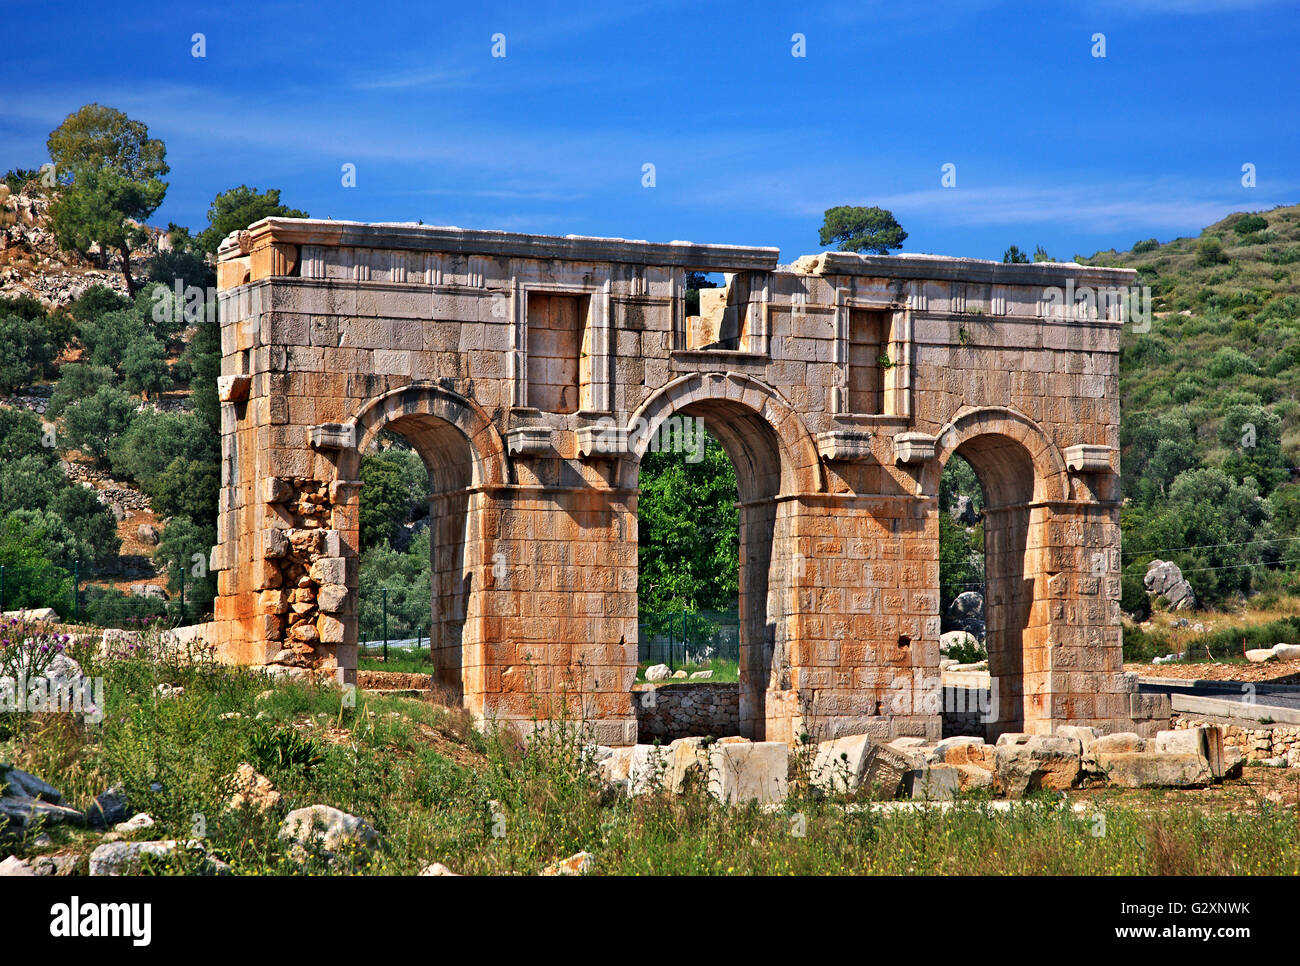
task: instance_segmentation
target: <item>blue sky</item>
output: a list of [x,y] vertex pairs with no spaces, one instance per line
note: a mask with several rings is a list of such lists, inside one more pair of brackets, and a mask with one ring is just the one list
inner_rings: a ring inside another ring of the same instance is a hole
[[[533,231],[779,246],[784,261],[816,250],[823,209],[838,203],[891,208],[910,235],[903,250],[999,259],[1008,244],[1043,245],[1057,258],[1191,233],[1230,212],[1300,202],[1300,4],[1267,0],[1082,0],[1078,2],[822,3],[600,4],[285,3],[250,4],[4,3],[7,46],[0,65],[0,169],[42,163],[47,133],[81,104],[98,100],[143,121],[167,143],[171,188],[153,222],[203,226],[214,193],[241,183],[282,189],[282,199],[319,217]],[[941,188],[941,167],[956,165],[956,188]],[[190,55],[195,32],[205,34],[206,58]],[[356,165],[356,188],[341,185],[344,163]],[[1240,184],[1245,163],[1256,165],[1257,187]],[[1090,55],[1097,32],[1105,34],[1106,58]],[[491,56],[495,33],[505,34],[505,58]],[[806,37],[806,57],[791,56],[795,33]],[[646,163],[655,165],[655,187],[641,185]]]

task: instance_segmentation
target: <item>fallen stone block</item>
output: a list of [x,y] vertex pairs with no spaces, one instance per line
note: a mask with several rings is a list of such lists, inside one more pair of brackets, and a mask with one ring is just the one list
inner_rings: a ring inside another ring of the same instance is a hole
[[633,745],[628,767],[629,794],[637,795],[668,788],[671,780],[671,754],[667,746],[644,744]]
[[1284,643],[1278,643],[1272,649],[1275,656],[1278,660],[1285,662],[1293,662],[1300,661],[1300,645]]
[[927,761],[934,763],[942,763],[949,762],[949,753],[956,755],[950,761],[954,763],[959,760],[965,761],[967,752],[958,749],[973,745],[980,746],[985,745],[984,738],[975,736],[955,736],[941,740],[927,755]]
[[1096,728],[1084,726],[1060,725],[1056,729],[1056,736],[1077,739],[1085,751],[1093,741],[1099,736]]
[[1080,778],[1082,770],[1082,746],[1076,739],[1051,736],[1028,736],[1024,742],[1000,744],[995,748],[995,766],[998,784],[1008,797],[1019,798],[1038,789],[1063,790],[1073,787]]
[[910,790],[910,798],[931,801],[950,801],[956,797],[961,788],[961,776],[957,766],[942,764],[932,764],[911,773]]
[[1202,726],[1193,728],[1158,731],[1152,743],[1152,751],[1159,752],[1189,754],[1197,754],[1205,758],[1212,775],[1218,779],[1224,776],[1223,734],[1221,730],[1214,726]]
[[649,682],[658,682],[668,680],[672,675],[672,671],[664,664],[657,664],[648,668],[645,673],[645,679]]
[[719,742],[708,747],[708,789],[718,800],[731,804],[754,801],[764,804],[778,803],[785,800],[788,789],[788,766],[789,746],[784,742],[761,742],[723,743]]
[[1271,649],[1249,649],[1244,652],[1247,660],[1252,663],[1263,663],[1278,660],[1277,654]]
[[1202,755],[1171,752],[1130,752],[1126,753],[1104,753],[1097,756],[1100,770],[1104,773],[1109,784],[1127,788],[1188,787],[1207,784],[1214,780],[1207,760]]

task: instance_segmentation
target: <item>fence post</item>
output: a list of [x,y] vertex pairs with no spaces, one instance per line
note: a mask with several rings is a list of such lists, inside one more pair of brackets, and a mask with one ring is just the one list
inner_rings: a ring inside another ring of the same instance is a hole
[[79,560],[74,560],[73,585],[73,622],[77,624],[79,617]]
[[0,610],[3,610],[5,585],[5,569],[4,565],[0,565]]
[[388,652],[388,635],[387,612],[387,588],[382,588],[382,603],[383,625],[383,658],[385,665],[387,664]]
[[183,626],[185,620],[185,571],[183,567],[180,570],[180,621]]

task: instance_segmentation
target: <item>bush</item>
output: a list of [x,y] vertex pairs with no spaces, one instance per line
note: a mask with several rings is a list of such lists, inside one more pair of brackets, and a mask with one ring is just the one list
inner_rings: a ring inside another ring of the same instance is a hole
[[1131,250],[1133,254],[1140,254],[1158,249],[1161,245],[1156,238],[1150,238],[1135,243]]
[[201,462],[216,462],[218,458],[217,441],[195,415],[187,413],[165,413],[146,408],[133,420],[128,428],[109,447],[109,456],[114,472],[131,478],[149,492],[158,478],[176,459]]
[[1243,236],[1267,229],[1268,223],[1266,219],[1256,214],[1247,214],[1235,222],[1232,227],[1237,234]]
[[0,315],[0,391],[7,393],[12,392],[35,381],[46,373],[55,355],[56,350],[45,320],[30,320],[14,314]]
[[0,470],[6,465],[27,456],[37,456],[49,461],[53,455],[50,448],[43,445],[44,431],[40,419],[33,413],[27,410],[0,406]]
[[107,466],[110,447],[128,431],[137,414],[136,403],[125,392],[110,386],[101,386],[93,395],[79,400],[68,406],[63,417],[65,433],[69,444],[92,457],[98,466]]
[[1228,258],[1224,253],[1221,239],[1217,236],[1205,236],[1198,242],[1196,252],[1196,265],[1203,267],[1207,267],[1228,262]]
[[66,411],[67,407],[78,400],[86,398],[94,394],[100,386],[115,386],[118,380],[116,374],[111,368],[87,363],[73,363],[62,367],[45,413],[51,417],[57,417]]

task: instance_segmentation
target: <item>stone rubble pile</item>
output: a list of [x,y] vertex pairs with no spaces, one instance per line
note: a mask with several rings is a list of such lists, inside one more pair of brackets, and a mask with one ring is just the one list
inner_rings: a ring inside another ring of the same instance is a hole
[[1216,726],[1198,725],[1159,732],[1150,740],[1133,733],[1100,734],[1088,727],[1060,726],[1054,735],[1002,734],[992,746],[979,737],[957,736],[931,744],[919,738],[900,738],[884,743],[867,736],[850,736],[820,743],[811,776],[813,783],[827,793],[849,793],[870,790],[885,798],[905,797],[934,800],[952,799],[958,793],[981,789],[1016,799],[1038,790],[1061,791],[1087,784],[1105,784],[1116,787],[1139,788],[1204,786],[1239,774],[1246,756],[1238,744],[1225,744],[1225,732]]
[[[1300,767],[1300,726],[1275,725],[1253,729],[1243,728],[1237,725],[1229,725],[1222,728],[1225,753],[1229,755],[1237,754],[1246,761],[1264,763],[1275,766]],[[1181,718],[1173,722],[1176,730],[1214,727],[1201,720]]]
[[789,748],[784,742],[757,742],[739,737],[727,737],[716,741],[706,738],[691,737],[678,739],[666,745],[641,744],[622,747],[597,746],[593,752],[600,775],[610,789],[618,794],[634,796],[662,790],[680,795],[691,787],[703,788],[720,801],[734,803],[753,801],[766,804],[783,802],[788,792]]

